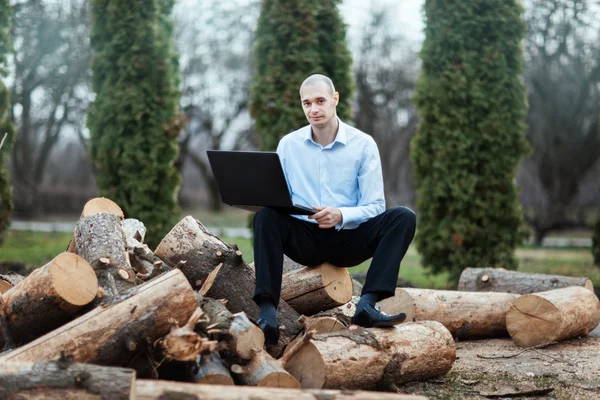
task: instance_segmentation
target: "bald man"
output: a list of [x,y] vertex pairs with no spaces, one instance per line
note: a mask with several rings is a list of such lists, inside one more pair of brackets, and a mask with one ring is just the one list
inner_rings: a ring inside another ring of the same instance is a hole
[[344,123],[337,116],[336,107],[340,99],[332,81],[324,75],[311,75],[300,86],[300,101],[309,125],[286,135],[280,141],[277,149],[294,203],[314,208],[315,212],[312,216],[289,215],[265,207],[254,216],[254,250],[256,277],[254,300],[261,308],[257,322],[265,334],[267,345],[276,344],[279,337],[276,309],[280,298],[284,254],[302,265],[315,266],[327,262],[340,267],[353,267],[373,257],[352,323],[365,327],[388,327],[404,321],[406,314],[386,315],[375,308],[376,302],[394,295],[400,264],[414,236],[417,215],[411,210],[402,206],[386,210],[381,165],[377,146],[372,137]]

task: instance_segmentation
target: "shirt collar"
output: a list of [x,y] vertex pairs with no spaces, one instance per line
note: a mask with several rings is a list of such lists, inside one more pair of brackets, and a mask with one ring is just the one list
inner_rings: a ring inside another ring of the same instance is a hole
[[[336,115],[336,118],[338,122],[338,131],[335,138],[333,143],[330,145],[332,145],[337,142],[342,144],[345,145],[347,144],[347,136],[345,126],[345,125]],[[305,141],[309,140],[310,141],[314,143],[315,143],[313,139],[312,138],[312,126],[309,124],[307,128],[307,132],[305,137]]]

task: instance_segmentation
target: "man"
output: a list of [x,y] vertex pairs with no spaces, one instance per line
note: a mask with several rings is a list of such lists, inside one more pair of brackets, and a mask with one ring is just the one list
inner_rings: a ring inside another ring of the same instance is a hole
[[373,257],[352,323],[366,327],[386,327],[405,321],[405,314],[389,316],[376,309],[375,302],[394,295],[400,264],[414,236],[416,221],[415,213],[408,208],[398,207],[385,211],[382,171],[377,145],[372,137],[342,122],[335,112],[340,98],[329,78],[322,75],[312,75],[303,82],[300,89],[301,103],[309,125],[283,137],[277,149],[294,203],[315,208],[312,216],[287,215],[265,207],[254,216],[254,250],[256,277],[254,300],[261,308],[257,322],[265,334],[267,344],[277,344],[279,333],[276,312],[280,297],[284,254],[300,264],[314,266],[327,262],[340,267],[352,267]]

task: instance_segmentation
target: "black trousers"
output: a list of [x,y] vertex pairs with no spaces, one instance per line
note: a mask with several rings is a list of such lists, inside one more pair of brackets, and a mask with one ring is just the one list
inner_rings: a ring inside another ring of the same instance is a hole
[[406,207],[397,207],[388,210],[351,230],[322,229],[315,223],[307,222],[267,208],[261,210],[254,216],[254,260],[256,275],[256,287],[253,300],[257,303],[260,296],[266,294],[271,295],[277,306],[280,296],[284,254],[296,262],[306,266],[315,266],[327,262],[340,267],[353,267],[373,257],[362,293],[379,293],[380,300],[394,295],[400,264],[414,236],[416,224],[416,214]]

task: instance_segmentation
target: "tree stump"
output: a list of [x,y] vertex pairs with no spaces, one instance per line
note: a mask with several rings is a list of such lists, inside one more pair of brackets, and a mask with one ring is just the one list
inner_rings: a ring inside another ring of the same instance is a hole
[[581,286],[593,292],[593,284],[589,278],[581,277],[570,277],[566,276],[516,272],[500,268],[465,268],[461,275],[458,286],[458,291],[487,292],[485,291],[523,294],[527,294],[574,286]]
[[456,339],[474,339],[504,337],[509,336],[506,327],[506,314],[512,302],[520,296],[516,294],[487,292],[467,292],[440,290],[406,288],[397,288],[393,297],[383,300],[380,304],[380,310],[388,314],[396,314],[402,312],[407,315],[407,321],[425,321],[429,320],[441,322],[451,333]]
[[0,363],[0,398],[5,400],[30,399],[88,399],[135,400],[135,371],[131,369],[100,366],[88,364],[74,364],[64,360],[47,362],[33,363],[12,362],[8,363]]
[[594,293],[582,287],[570,287],[538,293],[523,295],[513,302],[506,316],[507,329],[515,344],[525,347],[541,345],[581,336],[585,336],[600,323],[600,302]]
[[148,346],[169,333],[173,320],[185,324],[198,306],[193,291],[180,270],[173,270],[137,287],[127,294],[126,298],[115,299],[113,304],[101,305],[67,324],[27,344],[0,356],[0,362],[21,361],[56,360],[63,354],[68,355],[75,362],[126,366],[142,351],[146,351]]
[[310,315],[342,305],[350,301],[352,297],[353,288],[352,285],[352,279],[347,269],[334,266],[328,263],[324,263],[316,267],[304,267],[284,274],[282,278],[281,298],[283,299],[300,314]]
[[252,386],[284,388],[300,388],[300,383],[284,369],[281,366],[278,361],[274,359],[265,351],[261,349],[254,349],[254,354],[248,364],[244,366],[234,365],[231,367],[231,371],[239,376],[239,377],[244,384]]
[[383,389],[392,390],[399,384],[417,380],[426,380],[441,376],[450,370],[455,360],[456,353],[455,344],[449,331],[435,320],[402,324],[391,328],[365,328],[351,329],[325,334],[316,335],[287,362],[285,369],[298,379],[303,388],[362,389]]
[[[122,210],[116,203],[111,200],[107,198],[101,197],[90,199],[86,204],[85,204],[81,215],[80,220],[88,216],[98,213],[107,213],[117,215],[122,221],[124,218],[124,214]],[[75,229],[73,237],[70,242],[66,251],[72,253],[77,253],[76,244],[76,231]]]
[[194,289],[196,290],[200,288],[210,273],[221,263],[236,263],[241,257],[239,250],[225,243],[206,229],[201,222],[191,216],[187,216],[176,225],[172,229],[162,240],[153,253],[171,267],[181,269]]
[[115,297],[134,287],[136,283],[135,274],[129,262],[126,246],[125,236],[122,227],[122,218],[118,215],[100,212],[84,217],[78,222],[75,231],[75,237],[77,254],[84,258],[92,267],[96,273],[100,288],[104,291],[104,295],[108,297]]
[[424,396],[390,393],[359,391],[317,390],[305,390],[282,388],[239,386],[207,385],[155,380],[136,380],[136,395],[138,400],[194,399],[211,400],[244,400],[257,399],[298,400],[419,400],[426,400]]
[[60,254],[47,264],[37,269],[9,291],[3,294],[4,307],[3,312],[6,317],[11,337],[18,343],[26,343],[60,326],[74,318],[80,309],[94,300],[98,291],[98,281],[96,275],[90,265],[81,257],[75,254],[65,252]]

